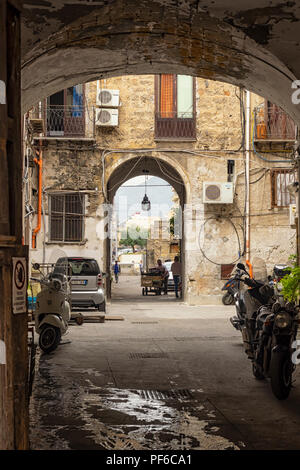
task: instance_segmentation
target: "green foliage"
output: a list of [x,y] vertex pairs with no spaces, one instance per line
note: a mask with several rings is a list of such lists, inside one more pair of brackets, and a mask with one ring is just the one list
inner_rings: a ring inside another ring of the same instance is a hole
[[141,238],[141,237],[136,238],[132,238],[128,236],[127,237],[120,240],[120,245],[123,246],[128,246],[132,247],[134,253],[135,251],[135,246],[137,245],[143,248],[146,246],[146,240]]
[[172,216],[169,220],[170,228],[170,232],[174,237],[175,231],[175,224],[178,224],[178,219],[180,214],[179,213],[179,208],[175,208],[174,212]]
[[289,259],[292,261],[292,267],[291,272],[283,277],[281,281],[282,287],[283,287],[281,292],[285,300],[291,301],[289,302],[295,301],[299,298],[300,294],[300,267],[296,264],[296,255],[291,255]]

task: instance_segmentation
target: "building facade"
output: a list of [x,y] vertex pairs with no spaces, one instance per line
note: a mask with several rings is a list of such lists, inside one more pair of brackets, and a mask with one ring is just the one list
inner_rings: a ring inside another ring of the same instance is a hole
[[[258,257],[266,261],[269,273],[275,263],[286,262],[296,248],[296,232],[290,223],[290,204],[294,202],[287,188],[294,179],[294,172],[290,160],[296,135],[295,125],[280,109],[256,95],[251,94],[251,120],[247,129],[245,92],[229,84],[181,75],[165,74],[115,77],[69,88],[43,101],[26,115],[27,149],[25,156],[24,202],[25,240],[31,247],[31,261],[54,261],[56,254],[62,250],[69,255],[93,256],[98,260],[104,271],[108,270],[111,258],[109,236],[112,201],[118,187],[134,176],[148,174],[158,176],[170,183],[178,194],[181,218],[177,228],[180,241],[180,251],[184,268],[183,279],[184,299],[191,304],[213,304],[220,299],[224,276],[239,259],[244,260],[248,249],[250,261]],[[249,169],[246,160],[246,135],[250,136]],[[249,203],[248,219],[246,211],[248,197]]]

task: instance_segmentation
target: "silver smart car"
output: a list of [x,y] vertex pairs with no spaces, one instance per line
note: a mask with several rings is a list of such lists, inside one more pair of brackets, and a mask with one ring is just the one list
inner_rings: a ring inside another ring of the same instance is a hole
[[103,283],[104,274],[100,270],[99,266],[96,260],[92,258],[78,257],[70,257],[66,258],[59,258],[56,263],[55,271],[59,270],[59,266],[67,264],[69,266],[71,279],[70,281],[71,287],[71,303],[72,307],[79,307],[81,308],[94,307],[101,311],[105,312],[106,308],[105,301],[105,293]]

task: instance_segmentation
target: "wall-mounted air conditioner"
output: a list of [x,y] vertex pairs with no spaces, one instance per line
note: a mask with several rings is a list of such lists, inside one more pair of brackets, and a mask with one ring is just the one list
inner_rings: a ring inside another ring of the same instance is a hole
[[203,203],[220,204],[226,204],[233,203],[233,182],[203,182]]
[[114,109],[105,108],[101,109],[96,109],[96,119],[95,124],[98,126],[102,126],[113,127],[118,126],[118,109]]
[[99,86],[99,82],[98,81],[97,92],[97,97],[96,102],[97,106],[106,107],[118,107],[119,105],[119,90],[103,89],[102,90]]

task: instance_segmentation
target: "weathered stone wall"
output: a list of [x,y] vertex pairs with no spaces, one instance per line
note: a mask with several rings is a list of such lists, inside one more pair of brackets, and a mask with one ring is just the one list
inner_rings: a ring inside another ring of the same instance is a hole
[[[237,261],[244,249],[244,237],[243,233],[245,196],[245,172],[240,113],[240,90],[232,85],[196,78],[197,126],[196,140],[187,142],[176,140],[163,141],[155,140],[154,131],[154,77],[150,75],[117,77],[100,81],[101,88],[120,89],[119,125],[114,128],[96,127],[95,142],[91,143],[62,141],[58,144],[44,144],[44,184],[46,191],[64,189],[95,191],[86,195],[88,203],[86,215],[85,244],[80,246],[64,246],[67,252],[73,254],[94,254],[105,268],[105,244],[100,241],[99,231],[103,229],[101,207],[106,195],[106,186],[115,169],[125,164],[118,184],[124,183],[130,176],[130,160],[143,154],[142,149],[153,149],[146,152],[147,158],[157,158],[175,169],[185,188],[184,239],[185,295],[189,303],[214,303],[220,296],[220,289],[223,284],[220,265]],[[288,167],[285,163],[267,163],[251,151],[250,170],[251,257],[260,256],[266,260],[270,272],[275,263],[286,262],[289,255],[295,251],[295,230],[289,227],[288,208],[272,208],[270,169],[274,166]],[[203,204],[202,191],[204,182],[227,182],[227,159],[234,160],[234,180],[235,195],[233,204]],[[86,84],[87,105],[89,109],[96,105],[97,82]],[[252,106],[262,102],[262,98],[252,95]],[[102,185],[102,161],[105,165],[104,189]],[[40,236],[36,256],[40,256],[41,240]],[[87,119],[87,130],[91,130],[91,120]],[[275,158],[271,151],[269,159]],[[103,149],[107,154],[103,160]]]
[[[68,255],[96,256],[103,265],[103,243],[101,239],[102,227],[101,222],[103,218],[100,208],[103,201],[102,194],[102,185],[101,181],[102,173],[101,152],[95,148],[94,142],[81,140],[66,140],[46,139],[42,141],[43,161],[43,178],[45,218],[42,218],[42,229],[38,236],[36,249],[31,249],[31,262],[43,262],[43,244],[45,240],[46,256],[45,262],[55,261],[56,253],[62,250]],[[82,243],[57,244],[50,241],[49,234],[48,202],[49,195],[60,191],[69,192],[82,192],[84,197],[85,217],[85,228],[84,239]],[[33,199],[33,206],[37,210],[37,193]],[[32,223],[33,228],[36,223],[36,215]]]
[[22,59],[22,98],[24,113],[39,99],[69,86],[115,75],[168,73],[187,74],[237,84],[266,97],[284,107],[296,120],[300,121],[300,108],[291,102],[291,83],[300,75],[299,52],[299,10],[296,2],[284,2],[272,5],[269,0],[236,2],[219,0],[207,2],[160,0],[113,0],[109,2],[49,0],[45,2],[27,2],[23,12]]

